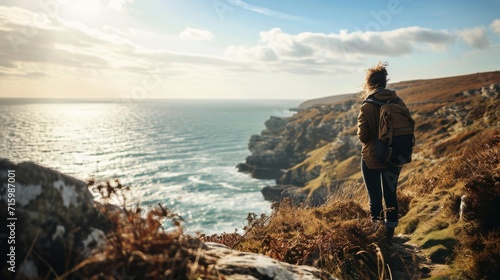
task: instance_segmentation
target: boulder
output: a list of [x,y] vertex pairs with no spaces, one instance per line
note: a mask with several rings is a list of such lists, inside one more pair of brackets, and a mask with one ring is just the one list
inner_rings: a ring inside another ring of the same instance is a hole
[[217,271],[220,279],[231,279],[235,280],[242,279],[250,280],[265,279],[287,280],[298,279],[304,280],[311,279],[331,280],[338,279],[316,268],[310,266],[294,265],[278,261],[266,256],[258,254],[232,250],[226,246],[216,243],[206,242],[206,248],[202,252],[202,258],[208,259],[212,259],[211,263],[215,263],[214,267]]
[[[10,217],[9,223],[13,225],[8,235],[15,236],[15,243],[9,244],[14,246],[15,258],[9,257],[10,260],[15,259],[12,267],[9,263],[6,268],[15,267],[11,270],[2,269],[5,278],[10,278],[13,269],[15,270],[17,279],[42,279],[51,271],[59,274],[69,269],[71,265],[81,260],[85,251],[91,250],[88,246],[99,242],[89,242],[99,235],[95,228],[99,223],[99,214],[94,205],[94,200],[85,182],[60,173],[54,170],[36,164],[32,162],[24,162],[17,164],[5,159],[0,159],[0,211],[3,221]],[[15,204],[7,205],[8,199],[15,199]],[[6,262],[2,259],[1,266],[5,266]],[[2,258],[6,256],[2,252]],[[1,245],[5,244],[2,239]]]

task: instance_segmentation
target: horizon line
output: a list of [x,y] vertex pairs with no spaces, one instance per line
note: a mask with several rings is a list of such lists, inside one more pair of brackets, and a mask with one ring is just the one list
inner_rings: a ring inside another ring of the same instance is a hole
[[162,101],[205,101],[209,102],[226,101],[293,101],[302,102],[310,99],[290,99],[268,98],[144,98],[140,99],[104,98],[98,98],[76,97],[0,97],[0,101],[6,101],[11,104],[0,104],[1,105],[9,105],[17,103],[144,103]]

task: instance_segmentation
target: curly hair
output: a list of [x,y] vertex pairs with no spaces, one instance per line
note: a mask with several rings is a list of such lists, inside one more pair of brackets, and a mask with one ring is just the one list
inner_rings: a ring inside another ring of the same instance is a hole
[[388,65],[387,61],[383,63],[379,61],[377,65],[368,69],[366,75],[364,88],[365,94],[367,94],[375,89],[380,87],[385,88],[388,80],[387,77],[388,74],[386,68]]

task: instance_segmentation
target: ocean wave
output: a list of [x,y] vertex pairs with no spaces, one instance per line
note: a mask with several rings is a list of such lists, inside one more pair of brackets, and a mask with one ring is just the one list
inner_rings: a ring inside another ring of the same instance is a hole
[[[141,206],[161,204],[186,217],[186,231],[200,230],[209,233],[218,233],[243,226],[248,212],[259,214],[270,212],[270,204],[264,200],[260,191],[269,182],[257,180],[237,171],[235,166],[249,154],[247,146],[250,135],[264,129],[264,122],[277,104],[238,102],[223,103],[215,102],[206,105],[202,102],[179,102],[173,101],[155,104],[31,104],[0,107],[0,154],[15,161],[28,160],[35,161],[81,179],[95,178],[102,181],[119,179],[121,183],[131,187],[132,205],[139,202]],[[17,141],[4,141],[14,137]],[[98,194],[92,193],[97,198]]]
[[161,179],[166,179],[177,178],[183,176],[184,176],[189,173],[179,172],[157,172],[155,175],[156,178]]
[[218,185],[222,186],[224,188],[236,190],[241,190],[241,188],[239,188],[229,183],[223,182],[219,182]]
[[213,182],[205,181],[207,180],[202,180],[200,175],[192,175],[194,176],[189,176],[188,179],[189,181],[197,186],[200,185],[209,186],[213,186],[214,184]]

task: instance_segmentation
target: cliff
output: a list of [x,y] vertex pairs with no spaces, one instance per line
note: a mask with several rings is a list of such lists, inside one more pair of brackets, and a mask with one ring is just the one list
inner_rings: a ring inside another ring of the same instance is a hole
[[296,108],[293,108],[297,111],[300,111],[316,105],[326,105],[338,102],[344,99],[352,98],[357,94],[353,93],[348,93],[346,94],[341,94],[337,95],[318,98],[307,100],[303,102]]
[[[418,267],[419,271],[400,279],[418,279],[422,277],[443,277],[447,279],[495,279],[500,277],[500,254],[498,250],[500,226],[499,209],[500,195],[500,71],[436,79],[407,81],[388,85],[406,102],[416,122],[416,141],[413,162],[404,166],[398,183],[398,197],[400,222],[395,234],[404,239],[400,244],[384,252],[390,255],[404,255],[403,248],[413,248],[408,257],[416,261],[411,265]],[[356,135],[356,123],[361,99],[360,94],[329,104],[315,104],[298,112],[287,120],[282,132],[272,134],[272,143],[267,142],[268,135],[259,135],[258,142],[262,149],[253,151],[246,170],[258,170],[260,154],[265,154],[272,159],[275,154],[275,147],[279,147],[280,162],[285,164],[264,166],[275,174],[276,185],[265,187],[262,191],[265,198],[272,201],[292,200],[294,205],[314,205],[321,209],[327,209],[337,202],[354,201],[367,210],[368,201],[360,173],[360,145]],[[252,137],[249,145],[253,145],[257,137]],[[258,236],[250,242],[257,242],[263,236]],[[293,214],[285,213],[288,221]],[[311,215],[303,220],[313,221]],[[251,174],[259,179],[259,172]],[[393,269],[399,265],[390,263]],[[263,231],[270,232],[268,226]]]
[[[275,179],[277,184],[263,189],[264,197],[269,200],[279,200],[284,197],[293,196],[299,203],[312,196],[315,204],[324,202],[328,193],[340,194],[346,182],[356,182],[354,191],[351,186],[349,192],[363,193],[359,168],[361,146],[356,135],[356,128],[357,117],[362,100],[359,94],[329,97],[305,102],[301,105],[302,109],[291,117],[281,119],[275,116],[266,122],[266,129],[259,135],[252,136],[249,142],[249,149],[252,153],[245,162],[239,165],[240,171],[250,173],[253,177],[261,179]],[[419,167],[428,165],[432,160],[445,156],[452,150],[449,143],[459,139],[453,150],[459,152],[468,138],[462,135],[473,134],[487,127],[498,127],[498,114],[500,87],[500,71],[437,79],[408,81],[391,84],[387,87],[396,90],[398,94],[408,105],[417,123],[416,130],[416,145],[414,153],[415,161],[405,167],[399,183],[403,185]],[[338,100],[328,105],[325,100]]]

